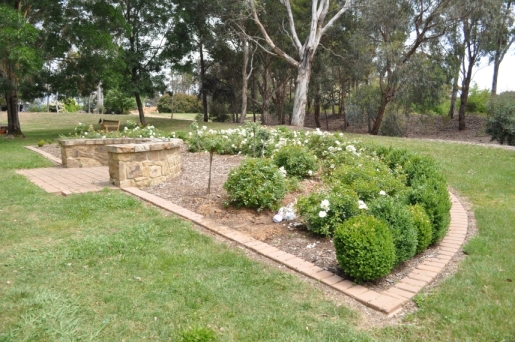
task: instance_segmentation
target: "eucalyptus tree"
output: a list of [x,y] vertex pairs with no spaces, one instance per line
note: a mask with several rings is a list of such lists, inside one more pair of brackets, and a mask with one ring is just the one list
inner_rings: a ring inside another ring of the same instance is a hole
[[[295,92],[295,97],[291,124],[295,126],[303,126],[305,120],[308,89],[311,74],[311,70],[315,54],[319,46],[321,38],[350,7],[352,1],[346,0],[341,4],[335,3],[331,6],[331,0],[311,0],[311,13],[309,22],[304,25],[309,28],[306,33],[304,39],[304,43],[300,42],[302,37],[298,33],[297,27],[301,25],[296,21],[290,0],[278,0],[284,7],[284,15],[287,23],[288,31],[285,35],[289,38],[293,45],[295,51],[298,56],[294,57],[286,51],[285,46],[279,47],[272,37],[260,18],[260,14],[255,0],[248,0],[254,21],[257,25],[267,45],[269,50],[279,57],[283,59],[297,69],[297,74]],[[334,13],[327,21],[330,10]]]
[[[379,131],[386,110],[389,103],[395,100],[399,92],[408,85],[404,80],[411,77],[409,73],[416,73],[419,63],[410,63],[411,59],[433,42],[439,40],[449,27],[454,25],[454,18],[448,11],[453,1],[449,0],[367,0],[364,4],[360,14],[362,18],[362,34],[370,38],[370,42],[376,49],[375,59],[381,95],[381,102],[370,133],[376,135]],[[433,92],[432,86],[439,86],[433,82],[427,82],[426,87],[416,88],[428,92]],[[428,80],[427,75],[418,81]]]
[[174,31],[176,35],[180,36],[181,40],[173,43],[185,53],[189,51],[189,57],[191,62],[198,55],[198,72],[200,88],[199,92],[202,100],[204,122],[208,122],[208,104],[207,99],[208,95],[207,82],[206,76],[209,69],[213,64],[209,51],[216,41],[215,26],[220,24],[220,14],[223,9],[219,1],[203,0],[176,0],[177,6],[176,11],[180,21]]
[[461,11],[462,16],[460,25],[464,48],[464,57],[461,64],[461,88],[459,118],[459,131],[466,129],[466,108],[474,67],[481,58],[487,55],[491,47],[490,43],[495,32],[496,19],[499,15],[500,3],[504,0],[486,0],[479,2],[472,0],[462,0],[456,2],[457,11]]
[[491,94],[495,95],[497,92],[497,85],[499,68],[506,54],[515,40],[515,5],[513,0],[505,0],[500,3],[499,15],[495,19],[494,34],[490,43],[493,45],[489,54],[490,56],[490,62],[493,62],[493,76],[492,81]]

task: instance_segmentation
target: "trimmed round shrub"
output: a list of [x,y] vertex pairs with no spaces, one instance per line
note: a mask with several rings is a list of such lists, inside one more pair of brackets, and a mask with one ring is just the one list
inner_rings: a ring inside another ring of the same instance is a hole
[[414,225],[417,231],[417,240],[418,242],[416,250],[417,254],[425,250],[430,244],[432,240],[432,226],[428,216],[425,210],[422,206],[417,204],[409,207],[412,214],[413,220]]
[[304,220],[308,230],[314,233],[326,236],[332,236],[334,232],[335,227],[343,222],[359,213],[358,204],[358,197],[356,193],[350,189],[341,187],[336,187],[327,192],[321,192],[313,193],[306,197],[299,198],[296,205],[297,212]]
[[338,262],[343,271],[350,276],[357,282],[369,281],[377,279],[390,273],[396,260],[394,243],[392,235],[385,223],[371,216],[360,215],[352,218],[337,227],[333,239]]
[[274,163],[270,159],[252,158],[244,159],[238,168],[231,169],[224,187],[228,194],[229,202],[238,207],[256,208],[259,211],[265,208],[274,209],[278,207],[280,201],[284,198],[286,190],[285,178]]
[[274,156],[274,162],[279,167],[284,167],[288,176],[298,177],[302,178],[308,176],[310,171],[312,172],[316,171],[316,160],[313,154],[311,153],[305,148],[301,146],[291,145],[286,145],[288,146],[281,147],[278,152]]
[[370,212],[376,218],[385,221],[392,234],[396,252],[396,258],[395,265],[399,264],[404,261],[409,259],[415,255],[418,243],[417,238],[417,232],[413,220],[412,214],[407,205],[391,197],[382,197],[370,202],[369,206]]
[[450,212],[451,204],[446,185],[446,183],[433,178],[429,179],[421,178],[413,181],[408,197],[411,204],[420,204],[425,210],[431,222],[432,228],[432,239],[431,244],[434,244],[443,238],[447,232],[450,221]]

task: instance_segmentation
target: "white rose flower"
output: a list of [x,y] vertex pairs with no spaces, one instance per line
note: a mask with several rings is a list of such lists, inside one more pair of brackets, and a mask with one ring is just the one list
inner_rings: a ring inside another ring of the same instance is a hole
[[383,190],[382,189],[379,193],[379,194],[384,196],[385,194],[386,196],[386,192]]
[[358,208],[361,209],[368,210],[368,207],[364,201],[360,200],[358,202]]
[[329,210],[329,206],[330,204],[328,200],[326,199],[322,201],[320,207],[326,211],[328,211]]
[[325,211],[320,211],[319,213],[319,217],[321,218],[325,218],[327,216],[327,212]]
[[353,145],[349,145],[346,147],[346,151],[354,153],[356,153],[356,149]]

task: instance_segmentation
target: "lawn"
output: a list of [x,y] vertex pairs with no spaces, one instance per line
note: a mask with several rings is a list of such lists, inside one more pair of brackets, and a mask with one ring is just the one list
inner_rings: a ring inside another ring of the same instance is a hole
[[[0,138],[0,180],[3,190],[0,194],[0,341],[63,341],[84,340],[117,341],[161,340],[206,341],[212,338],[224,341],[515,341],[515,319],[513,312],[515,297],[515,209],[512,202],[515,197],[514,180],[515,151],[474,146],[379,137],[351,136],[432,155],[439,161],[452,188],[472,202],[480,233],[465,246],[467,256],[457,271],[434,290],[424,292],[415,298],[419,309],[394,327],[360,330],[359,314],[326,298],[323,292],[289,273],[248,258],[242,250],[230,247],[198,232],[189,223],[165,214],[118,191],[108,191],[64,197],[47,194],[13,171],[17,169],[50,166],[49,161],[22,147],[70,133],[77,123],[96,124],[101,116],[88,114],[30,114],[22,113],[22,128],[28,139],[7,140]],[[186,130],[191,121],[148,117],[148,122],[165,131]],[[221,124],[208,123],[211,128],[228,127]],[[129,116],[117,116],[124,122]],[[3,112],[0,123],[7,121]]]

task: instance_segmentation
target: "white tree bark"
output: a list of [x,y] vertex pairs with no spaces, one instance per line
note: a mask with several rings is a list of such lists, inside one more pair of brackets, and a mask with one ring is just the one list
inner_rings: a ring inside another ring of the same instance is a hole
[[292,41],[299,56],[298,60],[290,56],[281,49],[275,45],[260,21],[256,10],[254,0],[249,0],[254,20],[258,26],[265,40],[273,52],[298,69],[298,73],[296,81],[296,87],[294,103],[294,107],[292,115],[292,125],[303,127],[306,111],[307,96],[313,59],[320,42],[322,36],[341,16],[350,6],[350,0],[346,0],[344,5],[338,11],[328,22],[324,24],[330,4],[330,0],[312,0],[312,14],[310,24],[310,31],[304,44],[301,44],[295,28],[295,24],[290,4],[290,0],[278,0],[285,6],[288,17]]

